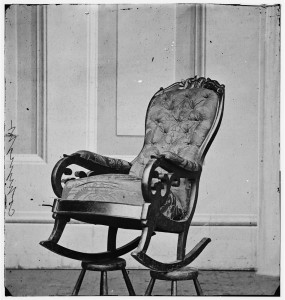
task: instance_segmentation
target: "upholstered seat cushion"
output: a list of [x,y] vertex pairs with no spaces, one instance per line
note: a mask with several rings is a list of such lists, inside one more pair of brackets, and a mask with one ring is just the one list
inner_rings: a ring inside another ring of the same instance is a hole
[[[90,201],[114,203],[128,204],[132,205],[141,206],[144,202],[141,190],[141,179],[132,175],[122,174],[105,174],[103,175],[97,175],[68,181],[64,187],[61,199],[64,200],[71,200]],[[185,213],[180,202],[178,197],[171,193],[169,198],[161,208],[162,213],[167,217],[173,219],[179,219],[183,218]]]

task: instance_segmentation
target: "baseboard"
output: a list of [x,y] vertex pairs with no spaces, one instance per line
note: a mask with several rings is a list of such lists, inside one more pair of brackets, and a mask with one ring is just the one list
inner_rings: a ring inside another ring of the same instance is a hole
[[[192,221],[191,226],[257,226],[257,216],[252,214],[195,214]],[[16,211],[12,217],[5,217],[5,223],[10,223],[39,224],[53,224],[54,220],[51,212],[21,211]],[[71,220],[70,224],[82,224],[79,221]]]
[[[190,228],[187,245],[187,251],[191,250],[202,238],[207,237],[211,238],[211,242],[197,259],[191,265],[200,269],[224,269],[228,270],[245,269],[251,269],[256,267],[256,226],[194,226]],[[47,239],[52,230],[53,224],[13,223],[7,223],[5,227],[5,268],[22,269],[79,269],[81,265],[79,261],[69,259],[55,254],[40,246],[39,242]],[[66,229],[59,244],[75,250],[87,252],[100,252],[106,250],[107,227],[98,225],[96,226],[85,224],[69,224]],[[148,253],[156,259],[165,262],[174,261],[175,257],[177,238],[177,234],[159,233],[153,237],[149,248]],[[128,242],[135,237],[139,235],[141,231],[119,230],[118,237],[118,246]],[[138,262],[134,260],[130,254],[124,256],[127,262],[127,267],[131,269],[145,269]]]

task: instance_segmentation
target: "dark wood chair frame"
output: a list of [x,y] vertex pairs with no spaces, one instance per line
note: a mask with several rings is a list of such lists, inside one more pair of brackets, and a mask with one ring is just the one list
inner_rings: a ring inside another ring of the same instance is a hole
[[[126,209],[130,209],[130,205],[101,202],[97,202],[85,204],[79,201],[66,201],[60,199],[62,191],[62,176],[70,173],[69,165],[76,164],[91,171],[87,174],[77,173],[78,177],[91,176],[99,174],[116,173],[114,169],[101,166],[86,160],[77,155],[66,155],[56,164],[52,172],[51,180],[53,189],[59,199],[55,199],[52,210],[55,221],[54,228],[48,240],[42,241],[41,245],[58,254],[74,259],[85,261],[94,261],[119,257],[133,250],[132,255],[138,262],[152,270],[163,272],[168,272],[176,270],[188,265],[199,255],[211,240],[207,238],[203,238],[191,251],[186,254],[186,244],[188,232],[196,207],[198,197],[199,183],[203,167],[199,167],[198,171],[189,171],[168,161],[162,156],[151,158],[144,169],[141,184],[142,193],[145,203],[140,207],[132,207],[133,217],[122,218],[126,213]],[[93,224],[101,224],[109,226],[107,242],[107,251],[100,253],[85,253],[74,251],[59,245],[58,242],[66,225],[70,218]],[[222,120],[224,105],[224,85],[220,85],[217,81],[200,77],[194,77],[181,82],[177,82],[165,89],[161,88],[152,99],[161,93],[177,89],[196,88],[205,88],[215,91],[219,97],[219,100],[214,121],[210,130],[199,150],[199,156],[202,163],[208,150],[216,135]],[[183,220],[175,221],[166,217],[161,213],[160,208],[169,195],[172,186],[180,186],[180,178],[186,178],[191,185],[190,200],[193,205]],[[177,260],[167,263],[160,262],[149,256],[147,252],[151,239],[155,232],[169,232],[178,234],[177,255]],[[141,231],[141,235],[120,248],[116,247],[117,228],[137,229]],[[161,174],[157,168],[165,170],[168,174]]]

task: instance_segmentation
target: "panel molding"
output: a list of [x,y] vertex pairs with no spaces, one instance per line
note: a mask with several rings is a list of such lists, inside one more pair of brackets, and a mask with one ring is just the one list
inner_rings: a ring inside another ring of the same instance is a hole
[[[5,117],[5,131],[6,127],[10,126],[11,122],[13,123],[13,127],[15,127],[13,134],[17,136],[18,132],[17,120],[18,120],[17,114],[18,92],[18,84],[17,80],[18,68],[18,49],[17,45],[18,35],[18,20],[17,16],[18,12],[18,6],[16,5],[11,7],[7,12],[6,19],[10,18],[11,22],[8,27],[5,23],[5,33],[6,37],[5,42],[5,56],[4,60],[5,66],[5,81],[4,85],[5,93],[5,105],[4,109]],[[13,18],[9,15],[9,14],[13,14]],[[7,100],[9,100],[9,106],[7,101]],[[9,120],[7,117],[8,114]],[[4,136],[7,137],[7,135]]]
[[195,13],[195,53],[194,64],[195,74],[199,77],[205,77],[206,75],[206,5],[204,4],[196,4]]
[[18,62],[18,49],[17,45],[18,37],[18,15],[17,17],[18,12],[18,8],[19,7],[15,6],[15,20],[14,18],[15,24],[15,45],[14,47],[15,51],[14,56],[15,54],[15,74],[12,75],[14,75],[16,80],[14,80],[15,82],[15,92],[14,96],[15,102],[15,121],[14,119],[15,124],[14,126],[16,127],[14,132],[15,132],[16,137],[18,134],[18,112],[17,108],[18,104]]
[[97,96],[98,84],[98,20],[98,5],[88,5],[88,12],[84,13],[88,16],[87,21],[87,62],[86,60],[87,68],[87,108],[86,112],[87,116],[86,121],[86,149],[97,152],[97,124],[98,120],[97,116],[98,94]]
[[206,4],[177,4],[176,25],[176,64],[175,68],[176,76],[176,82],[189,77],[200,76],[205,76],[206,70]]
[[192,42],[195,41],[196,29],[196,4],[183,3],[177,3],[176,6],[176,30],[175,37],[176,41],[175,62],[175,81],[179,81],[195,75],[195,43]]
[[[191,226],[238,226],[257,227],[257,216],[252,214],[195,214]],[[52,212],[21,211],[17,211],[13,217],[7,217],[5,220],[6,223],[18,223],[41,224],[49,224],[54,223],[54,219],[52,217]],[[69,223],[74,224],[85,224],[75,220],[73,220]]]
[[258,128],[259,132],[258,171],[258,193],[259,205],[257,251],[257,268],[258,274],[277,276],[280,274],[280,191],[280,180],[279,176],[280,162],[279,144],[280,140],[280,115],[279,115],[280,101],[280,5],[260,7],[260,23],[259,80],[260,85],[259,94],[259,119]]
[[[18,164],[47,164],[46,160],[42,157],[37,154],[13,154],[13,159],[14,157],[13,163]],[[10,161],[8,160],[6,160],[5,163],[10,163]]]
[[37,154],[43,161],[47,162],[47,55],[46,57],[47,49],[47,15],[46,6],[38,5],[37,8],[37,84],[37,147]]

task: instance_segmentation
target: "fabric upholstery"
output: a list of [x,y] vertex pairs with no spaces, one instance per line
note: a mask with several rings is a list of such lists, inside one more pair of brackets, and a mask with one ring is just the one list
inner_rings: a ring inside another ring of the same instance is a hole
[[190,170],[197,170],[201,160],[198,156],[198,151],[211,127],[215,116],[218,102],[218,96],[214,91],[203,88],[194,88],[192,89],[185,89],[167,92],[160,94],[153,99],[149,107],[146,122],[145,144],[142,150],[138,156],[133,162],[130,172],[130,174],[141,177],[145,166],[153,154],[157,156],[164,154],[168,157],[176,158],[177,161],[181,161],[181,165],[185,165]]
[[[106,174],[104,175],[97,175],[75,180],[68,181],[63,190],[62,199],[67,200],[95,201],[100,202],[122,203],[132,205],[142,205],[144,201],[141,190],[141,179],[134,176],[123,174]],[[173,219],[181,217],[183,213],[180,203],[176,203],[176,196],[171,193],[171,195],[161,209],[166,216]]]
[[96,153],[89,151],[84,150],[80,150],[72,154],[73,155],[70,156],[79,154],[81,158],[83,158],[97,165],[98,165],[116,170],[116,171],[120,171],[120,173],[129,173],[131,166],[131,164],[125,160],[112,158],[100,155]]

